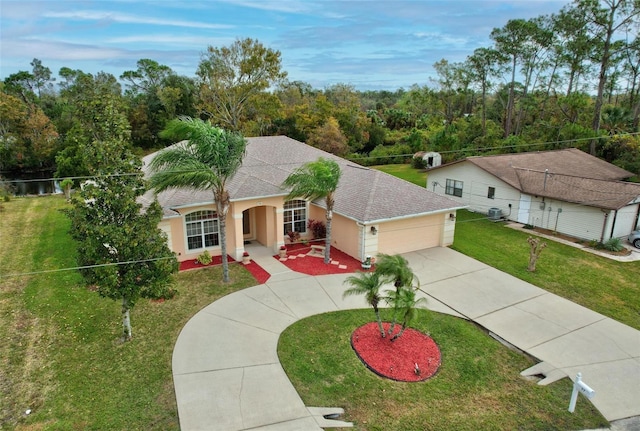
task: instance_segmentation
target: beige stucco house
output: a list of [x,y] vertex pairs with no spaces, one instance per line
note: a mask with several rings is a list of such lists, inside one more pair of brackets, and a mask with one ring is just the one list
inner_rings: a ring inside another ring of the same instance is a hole
[[[454,237],[456,210],[465,207],[458,202],[377,170],[367,168],[332,155],[285,136],[248,138],[246,155],[238,172],[228,183],[231,205],[227,220],[227,252],[236,259],[240,259],[248,241],[268,247],[276,254],[279,247],[285,243],[286,233],[291,230],[299,231],[303,238],[310,238],[307,228],[308,219],[325,220],[324,201],[284,200],[289,191],[280,187],[286,177],[297,167],[321,157],[333,159],[341,166],[342,174],[336,194],[332,227],[332,245],[359,260],[368,255],[401,253],[430,247],[451,245]],[[195,258],[206,249],[213,255],[219,255],[219,225],[212,192],[189,189],[170,189],[156,196],[164,212],[160,227],[167,234],[169,246],[178,256],[179,261]],[[156,153],[143,158],[144,170]],[[148,202],[154,198],[150,190],[144,197]]]
[[613,237],[622,238],[637,228],[640,209],[640,184],[621,181],[634,175],[630,172],[576,149],[565,149],[552,151],[532,152],[468,158],[431,169],[428,174],[427,188],[435,193],[454,199],[474,211],[493,215],[497,210],[506,219],[559,232],[578,238],[604,242]]

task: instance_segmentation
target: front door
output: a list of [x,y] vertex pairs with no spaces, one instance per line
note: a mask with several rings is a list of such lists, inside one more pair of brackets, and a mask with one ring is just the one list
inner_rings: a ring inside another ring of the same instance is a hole
[[529,224],[529,214],[531,203],[531,196],[529,195],[522,194],[520,199],[517,222],[524,224]]
[[253,207],[244,211],[243,212],[243,239],[248,240],[255,239],[255,234],[254,211]]

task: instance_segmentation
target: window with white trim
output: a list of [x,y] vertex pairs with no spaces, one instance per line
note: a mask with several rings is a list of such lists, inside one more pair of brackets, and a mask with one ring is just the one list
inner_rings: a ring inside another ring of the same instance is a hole
[[295,231],[302,234],[306,232],[307,220],[307,202],[303,200],[291,200],[284,203],[284,211],[283,215],[284,223],[284,231],[285,235],[291,231]]
[[456,196],[458,197],[462,197],[463,189],[463,182],[461,181],[450,179],[446,179],[446,184],[445,193],[448,195]]
[[201,248],[219,246],[219,221],[215,211],[207,210],[193,212],[185,215],[187,246],[188,250],[203,249]]
[[488,191],[487,198],[491,199],[495,199],[495,187],[488,187]]

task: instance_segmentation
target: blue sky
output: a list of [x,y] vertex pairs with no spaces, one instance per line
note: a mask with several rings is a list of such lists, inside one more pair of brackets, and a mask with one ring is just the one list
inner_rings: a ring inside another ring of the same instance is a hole
[[305,0],[151,1],[24,1],[0,0],[0,79],[20,70],[31,70],[30,62],[36,57],[56,75],[62,66],[90,73],[105,71],[119,77],[124,71],[136,69],[137,59],[148,58],[169,66],[177,73],[193,77],[202,53],[210,46],[225,46],[240,38],[252,37],[282,54],[283,69],[288,72],[288,79],[304,81],[318,89],[337,83],[351,84],[358,89],[394,90],[414,84],[425,85],[435,76],[432,65],[444,57],[451,62],[463,61],[477,48],[491,46],[489,35],[493,28],[504,26],[509,19],[528,18],[558,12],[569,0],[451,0],[447,1],[357,0],[351,1]]

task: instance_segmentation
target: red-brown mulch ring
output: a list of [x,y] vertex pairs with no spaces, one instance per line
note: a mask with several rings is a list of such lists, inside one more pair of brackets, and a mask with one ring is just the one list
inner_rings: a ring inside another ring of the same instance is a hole
[[[288,256],[306,255],[303,257],[296,257],[296,259],[289,259],[281,262],[291,270],[309,275],[322,275],[331,274],[352,273],[358,271],[363,271],[360,261],[334,247],[330,248],[331,261],[338,262],[339,265],[330,264],[325,264],[322,256],[306,256],[311,249],[310,245],[296,244],[286,244]],[[314,244],[324,245],[324,242],[314,242]],[[280,259],[280,255],[275,255],[273,258]],[[347,268],[339,268],[340,264]]]
[[[432,338],[412,328],[407,328],[401,337],[392,342],[391,337],[400,331],[400,325],[395,325],[394,334],[381,337],[377,322],[370,322],[356,329],[353,333],[351,339],[351,344],[358,357],[370,370],[379,375],[396,381],[411,382],[423,381],[433,376],[437,371],[441,363],[441,354],[438,346]],[[390,323],[384,321],[383,326],[385,332],[389,330]]]

